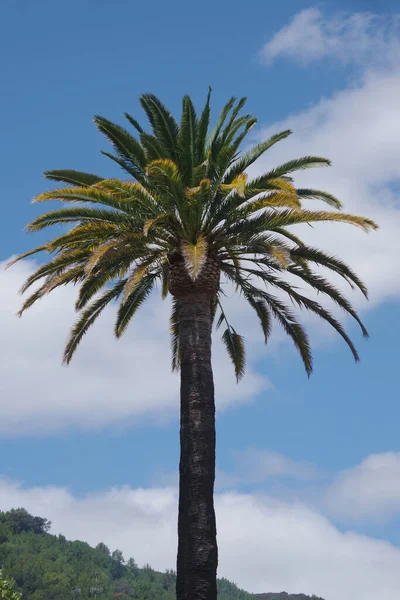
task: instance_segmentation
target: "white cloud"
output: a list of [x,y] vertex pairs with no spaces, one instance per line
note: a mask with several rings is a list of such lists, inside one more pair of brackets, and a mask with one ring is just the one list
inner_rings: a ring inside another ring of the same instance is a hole
[[[179,409],[179,377],[170,373],[169,316],[169,304],[155,298],[142,308],[126,334],[121,340],[115,341],[112,334],[115,311],[111,308],[102,315],[83,341],[69,368],[61,366],[62,349],[69,330],[76,317],[73,310],[75,290],[66,288],[54,292],[27,311],[20,320],[15,315],[22,301],[17,291],[34,266],[31,261],[25,261],[6,271],[0,263],[0,324],[3,353],[0,365],[0,435],[52,432],[71,427],[83,429],[100,428],[107,426],[129,426],[143,418],[151,417],[152,421],[177,418]],[[222,410],[233,404],[248,401],[269,388],[269,380],[254,372],[250,364],[247,376],[240,385],[236,384],[232,367],[218,339],[214,348],[217,407]]]
[[[220,557],[219,575],[229,578],[245,589],[252,592],[285,591],[320,595],[328,600],[352,600],[356,597],[365,600],[392,600],[398,591],[398,575],[400,568],[400,549],[385,542],[368,538],[351,532],[341,533],[323,516],[301,504],[284,502],[261,495],[227,493],[216,496]],[[22,505],[31,512],[53,520],[52,532],[65,534],[69,539],[82,539],[94,545],[103,540],[112,549],[121,548],[126,558],[132,555],[139,564],[150,563],[156,569],[162,570],[175,566],[177,496],[174,488],[133,489],[128,487],[111,489],[80,498],[72,495],[65,489],[50,487],[24,489],[13,482],[0,483],[0,505],[3,510]]]
[[[319,224],[311,229],[305,225],[294,228],[310,243],[340,257],[353,267],[367,284],[370,292],[370,307],[400,295],[400,278],[393,275],[398,272],[400,212],[400,200],[397,190],[400,174],[397,158],[400,134],[400,108],[397,101],[400,93],[400,74],[393,72],[368,74],[358,85],[335,94],[332,98],[320,100],[316,105],[262,131],[260,137],[264,139],[273,132],[289,128],[294,132],[288,139],[277,145],[251,168],[250,175],[256,175],[283,161],[307,155],[324,156],[332,160],[333,167],[300,172],[295,174],[296,185],[323,189],[332,193],[342,200],[345,211],[370,217],[379,224],[380,230],[367,234],[346,224]],[[342,288],[359,309],[367,310],[368,306],[360,293],[354,293],[338,279],[337,284]],[[307,207],[316,206],[312,201],[307,201]]]
[[232,472],[226,472],[218,471],[217,476],[217,486],[219,489],[235,487],[239,485],[260,484],[276,478],[310,481],[319,477],[319,471],[315,466],[305,461],[295,460],[289,458],[278,452],[270,450],[249,447],[242,451],[232,450],[232,455],[234,463],[234,468]]
[[355,63],[364,65],[368,63],[369,68],[390,64],[397,64],[400,47],[398,36],[400,23],[398,16],[387,16],[364,12],[355,13],[350,15],[345,13],[332,15],[324,14],[319,8],[311,7],[296,14],[291,21],[274,35],[263,47],[261,53],[262,58],[268,65],[280,57],[288,58],[305,65],[326,58],[333,58],[345,64]]
[[325,493],[325,502],[331,514],[348,522],[367,521],[374,521],[383,522],[388,521],[394,516],[400,513],[400,453],[392,452],[374,454],[369,456],[360,464],[339,474]]

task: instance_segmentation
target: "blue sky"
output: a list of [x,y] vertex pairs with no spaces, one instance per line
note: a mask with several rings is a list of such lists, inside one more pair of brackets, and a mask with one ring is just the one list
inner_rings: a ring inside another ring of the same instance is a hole
[[[3,230],[0,239],[0,262],[41,242],[46,236],[24,234],[24,225],[42,210],[29,200],[48,185],[41,177],[44,169],[73,168],[110,175],[119,174],[99,150],[108,148],[91,121],[95,113],[122,123],[125,110],[142,120],[137,96],[153,91],[177,114],[183,94],[189,93],[200,107],[211,84],[215,113],[230,95],[248,96],[248,110],[260,119],[255,138],[290,126],[295,134],[267,159],[274,162],[304,154],[319,153],[333,159],[332,173],[306,176],[340,196],[349,210],[371,216],[382,225],[381,231],[368,237],[336,228],[314,233],[316,243],[337,252],[358,270],[371,289],[370,305],[350,291],[372,336],[367,343],[349,323],[362,360],[355,366],[345,346],[312,319],[307,321],[315,347],[315,372],[309,381],[291,345],[278,336],[266,350],[255,337],[254,324],[233,299],[232,309],[239,328],[249,339],[249,373],[239,388],[216,340],[215,362],[218,409],[218,498],[221,527],[221,572],[252,592],[279,589],[325,595],[328,600],[350,600],[366,575],[365,600],[392,598],[400,556],[400,455],[397,369],[400,326],[397,230],[400,223],[398,152],[399,111],[394,100],[400,90],[400,75],[396,62],[398,23],[395,2],[335,0],[317,4],[295,0],[272,3],[205,2],[195,7],[181,1],[148,5],[121,0],[71,0],[68,4],[51,1],[3,0],[0,7],[0,69],[2,73],[0,162],[2,166]],[[111,339],[111,313],[96,327],[68,370],[59,366],[63,341],[73,320],[73,292],[64,292],[18,321],[18,287],[34,265],[28,260],[12,272],[1,270],[0,327],[4,341],[0,388],[0,509],[21,504],[53,520],[54,530],[95,543],[101,539],[159,568],[173,567],[173,552],[147,548],[153,530],[139,519],[142,493],[154,510],[154,528],[167,521],[166,547],[174,544],[174,491],[178,454],[178,379],[168,375],[167,310],[153,301],[131,333],[118,344]],[[262,564],[247,576],[236,576],[235,555],[229,552],[223,512],[239,520],[260,513],[248,538],[238,529],[236,540],[251,555],[270,531],[295,549],[268,573]],[[300,556],[309,551],[309,564],[319,553],[308,537],[296,556],[296,541],[286,529],[291,516],[322,544],[331,550],[319,575],[310,568],[297,572]],[[115,504],[133,532],[127,540],[114,529],[85,522],[88,511],[105,515]],[[365,575],[365,563],[387,560],[386,591],[373,573]],[[330,581],[328,564],[349,554],[349,569],[338,560],[337,582]],[[384,549],[375,539],[388,541]],[[160,502],[167,512],[159,516]]]

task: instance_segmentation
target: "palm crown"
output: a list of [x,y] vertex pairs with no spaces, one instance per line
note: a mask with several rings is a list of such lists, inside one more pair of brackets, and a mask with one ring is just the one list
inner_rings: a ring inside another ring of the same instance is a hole
[[[211,298],[213,315],[218,325],[226,324],[223,339],[234,365],[237,379],[243,375],[245,363],[243,339],[227,320],[223,309],[220,273],[236,285],[257,315],[267,342],[272,318],[277,319],[299,350],[308,374],[312,371],[312,359],[307,335],[294,314],[275,292],[283,291],[294,304],[319,315],[343,337],[357,361],[357,352],[341,325],[322,305],[299,292],[286,278],[290,274],[331,299],[358,322],[365,337],[367,332],[350,303],[329,281],[312,270],[314,266],[327,268],[343,277],[352,287],[357,286],[366,297],[366,288],[354,272],[340,260],[302,242],[291,230],[291,225],[324,221],[346,222],[368,230],[377,226],[370,220],[341,212],[341,203],[329,193],[312,189],[296,189],[291,174],[296,171],[331,164],[327,159],[311,156],[290,161],[250,181],[245,172],[265,151],[292,132],[286,130],[242,153],[239,147],[257,119],[241,112],[246,100],[229,99],[210,134],[210,91],[201,114],[197,117],[190,97],[184,97],[180,124],[154,95],[146,94],[139,99],[151,126],[152,134],[145,132],[137,121],[127,114],[126,118],[136,131],[136,138],[123,128],[98,115],[94,120],[96,126],[112,143],[116,154],[103,153],[122,168],[129,180],[110,179],[72,170],[48,171],[44,176],[69,185],[39,194],[33,201],[56,200],[73,204],[39,216],[27,226],[28,231],[38,231],[53,225],[74,225],[69,231],[35,249],[20,256],[16,260],[44,251],[52,255],[51,260],[37,269],[24,283],[23,292],[38,282],[42,283],[25,302],[20,314],[49,292],[68,283],[81,284],[76,306],[81,313],[66,344],[64,360],[68,363],[83,336],[108,304],[119,299],[114,334],[121,336],[136,311],[159,281],[163,298],[170,291],[174,297],[171,318],[173,368],[179,368],[177,300],[180,285],[195,285],[199,294],[204,286],[216,284]],[[303,208],[303,200],[321,200],[335,210],[310,210]]]

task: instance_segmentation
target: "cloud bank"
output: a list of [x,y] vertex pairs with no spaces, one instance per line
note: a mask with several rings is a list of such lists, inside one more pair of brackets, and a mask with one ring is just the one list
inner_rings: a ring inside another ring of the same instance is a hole
[[[400,549],[386,542],[366,537],[349,531],[342,533],[323,515],[301,503],[284,501],[261,494],[242,494],[231,492],[216,495],[220,557],[218,574],[230,579],[251,592],[285,591],[319,595],[329,600],[352,600],[356,597],[365,600],[393,600],[398,592],[398,574],[400,570]],[[52,533],[63,533],[70,539],[82,539],[94,545],[103,540],[111,549],[120,548],[126,558],[133,556],[140,565],[148,562],[158,570],[175,567],[177,495],[175,488],[134,489],[129,487],[115,488],[81,497],[74,496],[65,489],[54,487],[24,488],[13,482],[1,481],[0,486],[0,505],[3,510],[23,505],[31,512],[48,518],[53,522]]]
[[377,68],[388,65],[396,65],[400,48],[399,38],[400,26],[400,20],[398,16],[392,16],[380,15],[368,12],[361,12],[350,14],[346,13],[330,15],[326,14],[316,7],[311,7],[296,14],[289,23],[276,33],[263,47],[261,51],[261,58],[267,65],[279,58],[289,58],[305,66],[317,61],[329,58],[336,60],[344,64],[368,65],[369,68]]

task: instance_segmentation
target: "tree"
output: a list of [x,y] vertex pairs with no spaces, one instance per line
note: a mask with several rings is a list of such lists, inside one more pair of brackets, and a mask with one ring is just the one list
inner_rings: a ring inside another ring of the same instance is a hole
[[106,556],[110,557],[110,551],[106,544],[103,543],[103,542],[99,542],[101,543],[97,544],[96,549],[97,550]]
[[36,534],[47,533],[51,527],[51,522],[44,518],[31,516],[26,509],[22,508],[12,509],[7,513],[7,520],[15,533],[27,532],[31,531]]
[[22,596],[20,593],[13,591],[14,587],[14,581],[9,579],[4,579],[0,569],[0,597],[7,600],[20,600]]
[[124,564],[125,562],[122,551],[118,549],[117,549],[112,552],[112,559],[120,563],[120,564]]
[[[331,299],[358,322],[365,337],[368,333],[345,296],[313,267],[324,267],[367,295],[366,288],[351,268],[339,259],[304,243],[292,231],[292,226],[303,223],[338,222],[355,225],[367,231],[377,227],[370,219],[343,213],[340,201],[326,191],[295,187],[292,174],[299,170],[330,165],[328,159],[312,156],[292,160],[250,180],[245,172],[264,152],[291,133],[288,129],[240,154],[240,145],[257,120],[241,112],[246,100],[229,99],[210,132],[210,93],[199,117],[189,96],[184,97],[180,124],[154,95],[145,94],[139,99],[152,129],[151,135],[129,114],[125,115],[136,135],[98,115],[93,122],[112,144],[116,153],[103,153],[122,168],[125,179],[109,179],[79,171],[61,170],[45,172],[46,178],[68,185],[38,194],[36,202],[59,200],[70,205],[43,214],[27,225],[30,232],[41,231],[52,225],[73,226],[69,231],[15,259],[25,258],[43,250],[53,256],[25,281],[22,291],[42,282],[21,307],[21,314],[46,294],[67,283],[81,286],[75,309],[81,312],[65,346],[64,361],[69,363],[82,338],[107,305],[119,300],[114,333],[118,339],[159,281],[163,299],[171,293],[172,368],[181,370],[181,443],[178,528],[177,599],[216,600],[217,543],[213,498],[215,467],[215,409],[211,351],[212,325],[224,326],[223,339],[239,380],[245,372],[245,351],[243,339],[228,319],[222,303],[224,280],[234,285],[257,315],[266,343],[269,337],[273,318],[283,327],[299,352],[309,376],[313,368],[309,340],[293,309],[281,298],[284,294],[293,305],[318,315],[340,334],[358,361],[357,351],[339,321],[319,302],[300,292],[293,279]],[[320,200],[334,210],[306,209],[302,205],[307,200]]]
[[129,569],[136,578],[137,574],[138,576],[139,568],[135,560],[132,557],[128,559],[127,564],[128,569]]

